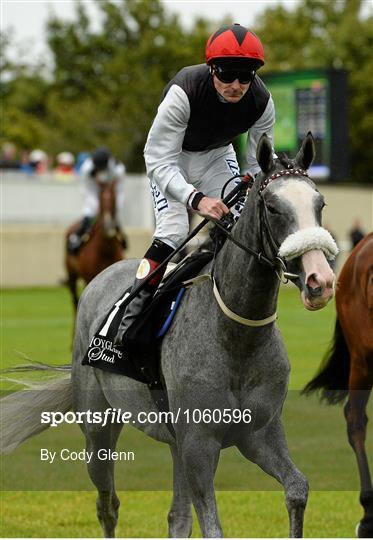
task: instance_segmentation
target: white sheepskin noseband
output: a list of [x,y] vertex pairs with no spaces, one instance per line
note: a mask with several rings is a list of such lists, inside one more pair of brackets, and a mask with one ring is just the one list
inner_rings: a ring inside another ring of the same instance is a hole
[[322,250],[328,260],[334,260],[339,251],[335,241],[328,231],[322,227],[309,227],[311,228],[302,229],[288,236],[281,245],[279,251],[279,256],[291,260],[302,255],[311,250]]

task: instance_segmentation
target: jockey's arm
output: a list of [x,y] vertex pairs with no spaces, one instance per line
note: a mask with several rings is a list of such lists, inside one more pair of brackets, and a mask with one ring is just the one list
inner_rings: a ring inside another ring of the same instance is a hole
[[126,170],[124,164],[118,161],[115,166],[115,173],[114,177],[116,196],[116,201],[117,213],[120,213],[124,206],[124,198],[125,200],[124,191],[125,178]]
[[118,161],[115,165],[113,172],[111,176],[110,181],[114,183],[117,191],[119,190],[123,190],[124,182],[125,184],[126,169],[123,163],[119,162]]
[[124,164],[120,162],[115,163],[114,180],[115,181],[118,183],[123,183],[125,180],[126,169]]
[[180,170],[178,163],[179,156],[182,150],[182,146],[190,115],[190,107],[188,98],[183,89],[176,85],[173,85],[159,106],[158,111],[148,135],[144,151],[147,173],[150,179],[155,182],[164,194],[168,194],[178,201],[186,205],[194,187],[186,181]]
[[83,198],[84,197],[82,209],[82,213],[84,217],[88,217],[92,218],[96,216],[98,211],[98,192],[96,183],[92,177],[91,174],[93,168],[93,164],[91,158],[87,158],[83,163],[79,174],[82,184],[84,192]]
[[173,85],[160,105],[152,126],[150,130],[144,151],[145,162],[149,178],[157,184],[163,193],[168,194],[178,201],[193,208],[206,217],[219,218],[229,211],[219,199],[204,196],[197,206],[190,205],[196,189],[186,181],[180,170],[178,163],[190,114],[190,105],[187,95],[181,87]]
[[247,156],[248,172],[253,178],[261,170],[256,157],[257,145],[262,134],[266,133],[272,144],[272,149],[274,146],[274,134],[275,110],[272,96],[270,96],[268,103],[262,115],[250,129],[247,145]]

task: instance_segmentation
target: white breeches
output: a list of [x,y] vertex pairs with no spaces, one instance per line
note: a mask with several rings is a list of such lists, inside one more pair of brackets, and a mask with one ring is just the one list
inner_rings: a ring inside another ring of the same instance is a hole
[[[96,181],[88,176],[83,177],[84,199],[82,212],[83,216],[92,217],[97,216],[99,209],[99,191],[98,186]],[[116,182],[116,210],[117,218],[120,216],[123,210],[124,198],[124,179],[117,179]]]
[[[240,172],[233,146],[229,145],[225,147],[202,152],[194,152],[182,151],[179,158],[179,164],[180,170],[186,181],[191,184],[199,191],[210,197],[220,198],[222,188],[229,179]],[[186,206],[166,194],[162,193],[157,184],[150,177],[149,180],[153,198],[156,223],[156,227],[153,237],[159,239],[174,248],[178,247],[187,237],[189,230],[188,212]],[[224,191],[226,196],[234,187],[238,179],[229,183]],[[232,209],[233,214],[239,209]]]

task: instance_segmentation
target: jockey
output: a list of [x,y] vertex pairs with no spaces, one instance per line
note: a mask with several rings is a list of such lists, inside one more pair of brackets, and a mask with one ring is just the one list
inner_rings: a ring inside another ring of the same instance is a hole
[[78,229],[73,233],[69,235],[68,242],[68,248],[71,253],[76,253],[82,245],[83,241],[95,219],[98,213],[99,205],[99,183],[108,182],[115,182],[116,186],[116,204],[117,220],[123,208],[124,194],[125,167],[123,163],[116,161],[107,148],[102,147],[96,149],[91,156],[84,161],[80,169],[80,173],[83,181],[84,189],[84,193],[83,216]]
[[[205,53],[207,63],[182,68],[164,89],[161,103],[149,133],[144,151],[145,161],[154,203],[156,227],[152,243],[141,262],[137,271],[134,287],[139,286],[143,280],[185,240],[189,231],[187,208],[192,209],[203,217],[220,219],[230,211],[220,198],[222,188],[228,179],[240,172],[235,152],[231,142],[234,137],[249,130],[247,153],[248,172],[252,177],[260,171],[256,158],[256,146],[263,132],[273,141],[273,130],[275,115],[272,97],[256,72],[264,63],[264,52],[262,44],[255,34],[238,24],[220,28],[208,38]],[[145,286],[126,308],[115,341],[116,345],[125,344],[125,332],[155,293],[164,271],[160,271]]]

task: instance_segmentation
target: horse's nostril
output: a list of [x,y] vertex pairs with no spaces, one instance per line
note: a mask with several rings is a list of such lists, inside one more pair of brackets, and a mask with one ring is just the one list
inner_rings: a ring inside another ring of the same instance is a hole
[[307,292],[309,296],[314,298],[322,296],[325,289],[326,283],[324,278],[319,274],[315,272],[311,274],[310,274],[306,282]]
[[307,280],[307,288],[311,290],[314,289],[318,288],[320,287],[320,283],[318,279],[318,277],[316,273],[314,273],[310,275]]
[[307,285],[307,291],[309,295],[309,296],[314,297],[319,296],[322,294],[323,290],[321,286],[315,287],[313,287],[309,285]]

